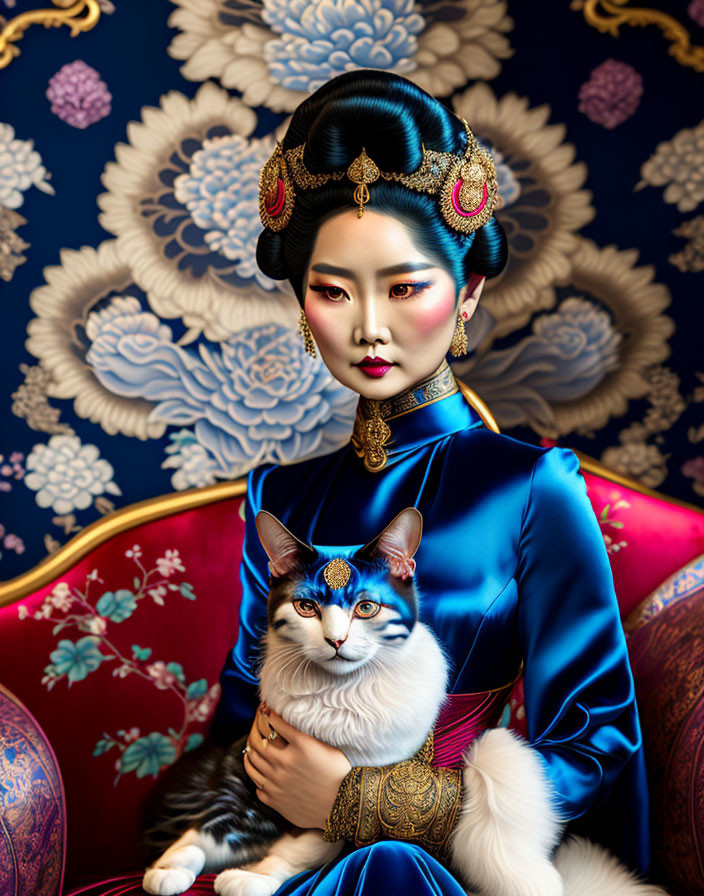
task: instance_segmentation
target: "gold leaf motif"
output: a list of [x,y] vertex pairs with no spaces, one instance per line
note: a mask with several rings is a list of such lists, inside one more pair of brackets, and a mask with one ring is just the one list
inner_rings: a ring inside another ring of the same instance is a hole
[[25,12],[6,22],[0,33],[0,69],[8,66],[10,62],[20,54],[20,50],[14,44],[23,37],[28,27],[33,24],[42,24],[46,27],[66,25],[70,28],[72,37],[91,29],[96,25],[101,15],[101,11],[98,0],[77,0],[73,3],[69,0],[52,0],[56,9],[38,9]]
[[573,0],[572,8],[583,12],[586,21],[601,32],[607,32],[617,38],[621,25],[641,26],[654,25],[660,29],[664,37],[672,43],[668,51],[683,66],[690,67],[699,72],[704,71],[704,47],[693,46],[688,31],[676,19],[664,12],[648,8],[628,8],[628,0]]

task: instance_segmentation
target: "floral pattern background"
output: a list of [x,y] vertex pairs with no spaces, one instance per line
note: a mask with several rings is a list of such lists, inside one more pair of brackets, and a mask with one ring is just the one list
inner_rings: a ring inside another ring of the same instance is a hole
[[[0,72],[0,295],[4,312],[0,471],[0,579],[26,571],[99,516],[146,497],[238,477],[264,461],[287,463],[332,451],[350,436],[356,399],[303,350],[296,328],[298,307],[287,284],[264,277],[255,263],[259,171],[296,104],[328,79],[353,68],[379,68],[404,74],[466,118],[497,161],[502,207],[497,214],[508,233],[512,259],[502,277],[490,283],[468,328],[470,354],[453,368],[489,404],[503,431],[525,441],[550,441],[583,451],[644,484],[693,503],[704,503],[704,354],[702,350],[701,273],[704,269],[704,123],[698,103],[703,75],[678,63],[658,29],[622,28],[617,38],[590,27],[577,3],[529,4],[497,0],[175,0],[107,4],[95,29],[72,39],[67,30],[30,28],[20,43],[21,55]],[[90,671],[102,633],[86,615],[81,657],[56,652],[52,668],[70,681]],[[704,44],[704,21],[692,3],[659,4],[688,30],[693,44]],[[155,746],[126,729],[102,747],[151,756]],[[117,592],[94,618],[115,620],[133,604]],[[32,4],[0,0],[0,16],[8,18]]]
[[[152,646],[128,643],[115,626],[133,616],[142,601],[162,606],[179,596],[191,601],[197,600],[192,585],[186,581],[176,581],[173,575],[187,572],[177,549],[167,549],[148,570],[141,546],[136,543],[125,552],[126,562],[132,565],[132,587],[106,591],[98,568],[88,571],[83,590],[62,581],[57,584],[33,613],[23,602],[17,605],[18,619],[52,622],[52,636],[57,639],[57,647],[51,651],[41,682],[49,691],[58,684],[69,687],[82,681],[105,662],[112,667],[112,676],[121,679],[132,677],[140,678],[159,690],[175,695],[181,707],[181,727],[141,734],[139,727],[120,729],[113,734],[107,732],[94,744],[93,757],[103,756],[112,750],[116,786],[122,774],[133,772],[140,778],[150,774],[156,777],[162,768],[171,764],[183,753],[201,745],[203,734],[190,730],[194,724],[208,720],[220,696],[220,685],[216,682],[210,686],[204,677],[188,683],[181,663],[154,659]],[[83,634],[76,641],[66,636]],[[103,593],[95,598],[96,589]]]

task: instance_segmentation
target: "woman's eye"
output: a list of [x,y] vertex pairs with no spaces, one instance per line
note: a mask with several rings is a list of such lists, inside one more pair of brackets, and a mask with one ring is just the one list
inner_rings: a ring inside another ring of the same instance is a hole
[[340,302],[348,295],[340,287],[332,286],[312,286],[308,287],[313,291],[320,293],[329,300],[335,302]]
[[376,615],[380,609],[380,604],[367,600],[365,600],[358,603],[355,609],[355,613],[358,617],[365,618],[370,618]]
[[399,283],[391,287],[390,293],[393,298],[404,299],[410,298],[419,294],[431,284],[429,282],[421,283],[417,283]]
[[293,605],[297,613],[302,616],[308,617],[317,615],[317,605],[314,601],[307,599],[297,599],[293,601]]

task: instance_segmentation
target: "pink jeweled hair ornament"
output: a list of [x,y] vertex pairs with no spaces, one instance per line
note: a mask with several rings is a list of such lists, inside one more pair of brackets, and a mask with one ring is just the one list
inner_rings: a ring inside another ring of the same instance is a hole
[[471,234],[488,222],[499,200],[495,167],[490,153],[479,144],[466,121],[462,118],[467,137],[467,145],[462,155],[423,148],[422,161],[417,170],[409,174],[381,171],[364,149],[345,170],[315,175],[307,169],[303,160],[305,143],[284,152],[279,142],[261,172],[259,206],[262,225],[273,231],[282,231],[289,222],[293,211],[296,189],[309,190],[345,178],[356,185],[353,196],[361,217],[370,198],[369,185],[380,179],[398,182],[410,189],[438,196],[443,217],[450,227],[465,234]]

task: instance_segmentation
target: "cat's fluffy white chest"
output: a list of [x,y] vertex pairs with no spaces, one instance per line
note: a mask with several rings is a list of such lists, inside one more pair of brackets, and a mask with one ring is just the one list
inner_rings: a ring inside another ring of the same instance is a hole
[[434,724],[446,693],[448,665],[442,650],[433,634],[423,623],[417,622],[411,634],[401,649],[388,652],[383,661],[366,664],[348,676],[336,676],[303,658],[297,663],[291,663],[290,648],[272,631],[267,634],[265,660],[260,670],[260,689],[263,701],[293,726],[318,739],[342,750],[353,766],[378,766],[392,764],[408,758],[420,749]]

